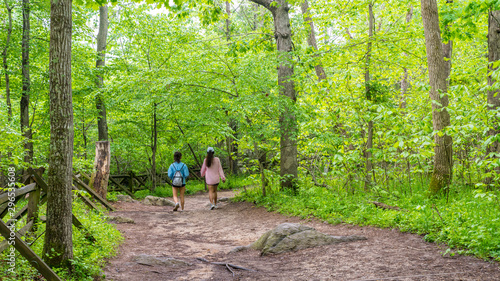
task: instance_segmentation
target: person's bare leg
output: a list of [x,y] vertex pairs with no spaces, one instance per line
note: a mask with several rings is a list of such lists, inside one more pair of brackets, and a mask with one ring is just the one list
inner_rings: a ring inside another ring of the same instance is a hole
[[185,196],[184,197],[185,191],[185,189],[187,188],[183,187],[181,188],[180,189],[180,198],[181,206],[181,210],[184,210]]
[[174,202],[175,203],[177,204],[178,202],[177,191],[175,187],[172,187],[173,198]]
[[214,191],[214,186],[212,185],[208,185],[209,195],[209,199],[211,204],[215,204],[213,203]]
[[214,203],[212,204],[217,205],[217,188],[218,186],[216,185],[214,186],[213,187],[213,199]]

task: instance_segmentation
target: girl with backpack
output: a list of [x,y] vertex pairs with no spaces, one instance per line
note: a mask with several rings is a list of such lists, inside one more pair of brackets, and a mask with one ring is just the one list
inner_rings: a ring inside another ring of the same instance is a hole
[[177,195],[178,192],[180,192],[180,203],[181,211],[185,210],[184,209],[184,202],[185,204],[184,195],[185,191],[186,179],[189,175],[188,167],[183,163],[181,161],[182,156],[181,152],[178,151],[174,153],[174,163],[171,164],[168,170],[168,176],[172,181],[172,189],[173,197],[175,204],[173,211],[177,211],[179,207],[179,201]]
[[202,177],[206,177],[206,181],[209,191],[209,199],[211,204],[210,211],[217,207],[217,188],[221,178],[224,183],[226,179],[221,165],[220,159],[218,157],[214,157],[214,148],[208,147],[207,151],[207,155],[205,159],[200,172]]

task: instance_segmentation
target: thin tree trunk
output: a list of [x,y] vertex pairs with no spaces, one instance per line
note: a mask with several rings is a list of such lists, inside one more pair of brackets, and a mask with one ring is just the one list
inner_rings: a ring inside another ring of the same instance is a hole
[[13,7],[10,7],[7,1],[8,0],[4,0],[5,6],[7,10],[8,14],[8,18],[7,35],[6,41],[4,49],[2,53],[3,61],[3,65],[5,74],[6,90],[6,102],[8,114],[8,120],[11,121],[12,119],[12,110],[10,94],[10,80],[7,60],[8,58],[8,50],[9,50],[12,31],[12,11]]
[[157,135],[158,137],[157,130],[157,118],[156,114],[157,108],[158,103],[154,103],[153,106],[154,106],[153,111],[153,126],[152,135],[153,139],[152,150],[152,170],[151,174],[152,184],[151,191],[153,192],[156,188],[157,183],[156,170],[156,162],[157,142]]
[[[400,84],[401,85],[401,89],[400,108],[402,109],[406,108],[407,104],[406,98],[407,94],[408,84],[408,70],[405,66],[403,77]],[[413,14],[413,6],[410,6],[410,8],[407,13],[406,18],[407,29],[408,27],[409,29],[409,24],[412,18]],[[404,52],[404,56],[406,57],[409,55],[405,53]]]
[[[372,100],[370,92],[370,64],[372,44],[371,40],[373,36],[374,22],[373,7],[373,3],[369,3],[369,38],[367,46],[367,50],[365,66],[365,89],[367,96],[368,100]],[[366,158],[366,170],[365,183],[364,187],[366,191],[371,187],[372,166],[372,159],[373,137],[373,120],[369,120],[368,125],[368,130],[366,148],[365,156]]]
[[[313,22],[310,14],[308,0],[305,0],[301,5],[301,9],[303,16],[305,22],[309,24],[308,36],[307,41],[309,46],[311,47],[316,51],[318,50],[317,43],[315,35],[314,24]],[[315,64],[315,70],[319,81],[325,80],[326,78],[326,74],[322,64],[320,60],[316,66]],[[316,54],[315,57],[317,56]]]
[[[100,68],[105,66],[105,61],[107,40],[108,28],[109,24],[108,19],[108,5],[104,5],[99,7],[99,29],[97,37],[97,55],[96,68]],[[102,95],[100,92],[96,97],[96,107],[98,111],[98,136],[99,140],[104,141],[108,140],[108,131],[106,115],[106,110]],[[102,75],[98,74],[96,78],[96,84],[98,88],[103,88],[103,79]]]
[[452,158],[452,149],[453,141],[450,135],[445,134],[444,129],[451,124],[450,120],[450,116],[446,108],[449,103],[447,92],[447,75],[443,49],[439,24],[439,18],[436,0],[421,0],[422,14],[427,55],[430,88],[430,97],[432,101],[432,112],[433,128],[436,132],[434,136],[435,145],[434,150],[434,167],[429,189],[434,194],[450,184],[452,176],[452,169],[453,165]]
[[[498,68],[493,68],[493,63],[500,60],[500,10],[499,10],[489,12],[488,27],[488,50],[489,54],[488,59],[489,60],[488,67],[488,73],[490,74]],[[500,107],[500,90],[489,90],[487,94],[487,106],[488,110],[495,111]],[[494,115],[489,121],[489,127],[488,136],[494,136],[500,133],[500,120]],[[498,160],[499,157],[496,154],[500,153],[500,142],[497,139],[488,146],[486,151],[487,155],[493,154],[489,158]],[[483,182],[488,185],[493,184],[494,176],[488,176]],[[497,82],[491,75],[488,75],[488,85],[491,86]],[[500,168],[495,168],[494,173],[497,174],[500,172]],[[499,185],[496,181],[495,185]],[[488,169],[487,172],[491,172]]]
[[[292,78],[294,74],[293,63],[291,55],[292,49],[292,45],[289,12],[290,7],[288,1],[284,0],[250,0],[253,2],[262,5],[272,13],[274,19],[275,35],[280,62],[278,69],[278,84],[280,88],[280,94],[292,100],[292,104],[296,102],[296,96],[294,84]],[[280,176],[282,177],[281,186],[283,188],[297,189],[296,181],[298,172],[297,151],[297,144],[296,137],[298,133],[298,129],[297,122],[292,109],[286,105],[284,110],[281,114],[279,122],[281,131],[280,146],[281,163],[280,168]]]
[[[230,118],[229,125],[233,132],[233,136],[227,137],[226,142],[228,154],[228,160],[229,170],[231,174],[238,174],[238,145],[236,141],[238,134],[238,123],[234,118]],[[231,22],[230,19],[231,13],[229,0],[226,4],[226,11],[227,15],[226,24],[226,39],[229,45],[231,39],[230,26]],[[227,110],[225,114],[228,114]]]
[[227,41],[230,41],[231,37],[230,30],[230,23],[231,23],[230,19],[231,13],[230,6],[230,2],[228,1],[225,2],[226,6],[226,11],[227,15],[226,24],[226,37]]
[[49,77],[50,99],[50,120],[51,128],[48,181],[47,220],[43,256],[48,265],[52,267],[70,267],[70,261],[73,257],[72,230],[72,170],[73,148],[73,136],[74,132],[73,123],[72,91],[71,80],[71,50],[72,28],[72,0],[51,0],[50,32]]
[[24,162],[32,164],[33,152],[32,133],[29,122],[29,109],[30,87],[31,82],[30,79],[29,64],[30,66],[29,57],[30,31],[30,0],[22,0],[23,24],[22,47],[22,74],[23,78],[22,95],[20,103],[20,116],[21,130],[23,133],[25,138],[24,143]]

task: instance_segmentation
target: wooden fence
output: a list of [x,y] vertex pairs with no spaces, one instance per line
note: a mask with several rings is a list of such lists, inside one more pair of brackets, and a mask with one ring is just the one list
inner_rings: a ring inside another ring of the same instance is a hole
[[[25,186],[16,189],[13,197],[6,192],[0,194],[0,234],[4,236],[6,240],[0,243],[0,253],[9,248],[8,242],[13,233],[15,244],[12,244],[18,252],[34,267],[35,267],[46,280],[51,281],[56,280],[61,281],[61,278],[30,248],[30,244],[23,240],[22,237],[32,230],[37,221],[45,222],[44,218],[38,215],[39,207],[46,203],[47,199],[47,185],[40,174],[28,168]],[[73,189],[81,191],[76,194],[88,207],[99,211],[95,203],[96,202],[102,205],[109,210],[114,211],[114,208],[103,198],[93,191],[81,177],[87,177],[83,173],[78,173],[73,176],[74,182]],[[12,210],[12,203],[9,206],[9,202],[16,204],[25,198],[29,193],[28,203],[11,217],[9,221],[4,222],[3,218]],[[73,213],[73,225],[83,232],[88,240],[92,242],[97,241],[83,225]],[[25,215],[27,223],[20,229],[12,233],[9,226],[14,225],[16,221],[20,221]],[[81,194],[87,192],[91,199]],[[33,241],[38,240],[37,236]],[[15,198],[13,202],[11,198]]]

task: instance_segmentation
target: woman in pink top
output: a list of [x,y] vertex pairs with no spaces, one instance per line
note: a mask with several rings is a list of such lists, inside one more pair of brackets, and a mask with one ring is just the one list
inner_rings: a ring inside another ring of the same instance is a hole
[[222,168],[220,160],[218,157],[214,157],[214,150],[212,147],[208,147],[207,151],[207,155],[202,166],[201,171],[201,176],[205,177],[206,181],[209,191],[209,197],[211,205],[210,210],[216,209],[217,201],[217,187],[221,178],[224,183],[226,179]]

